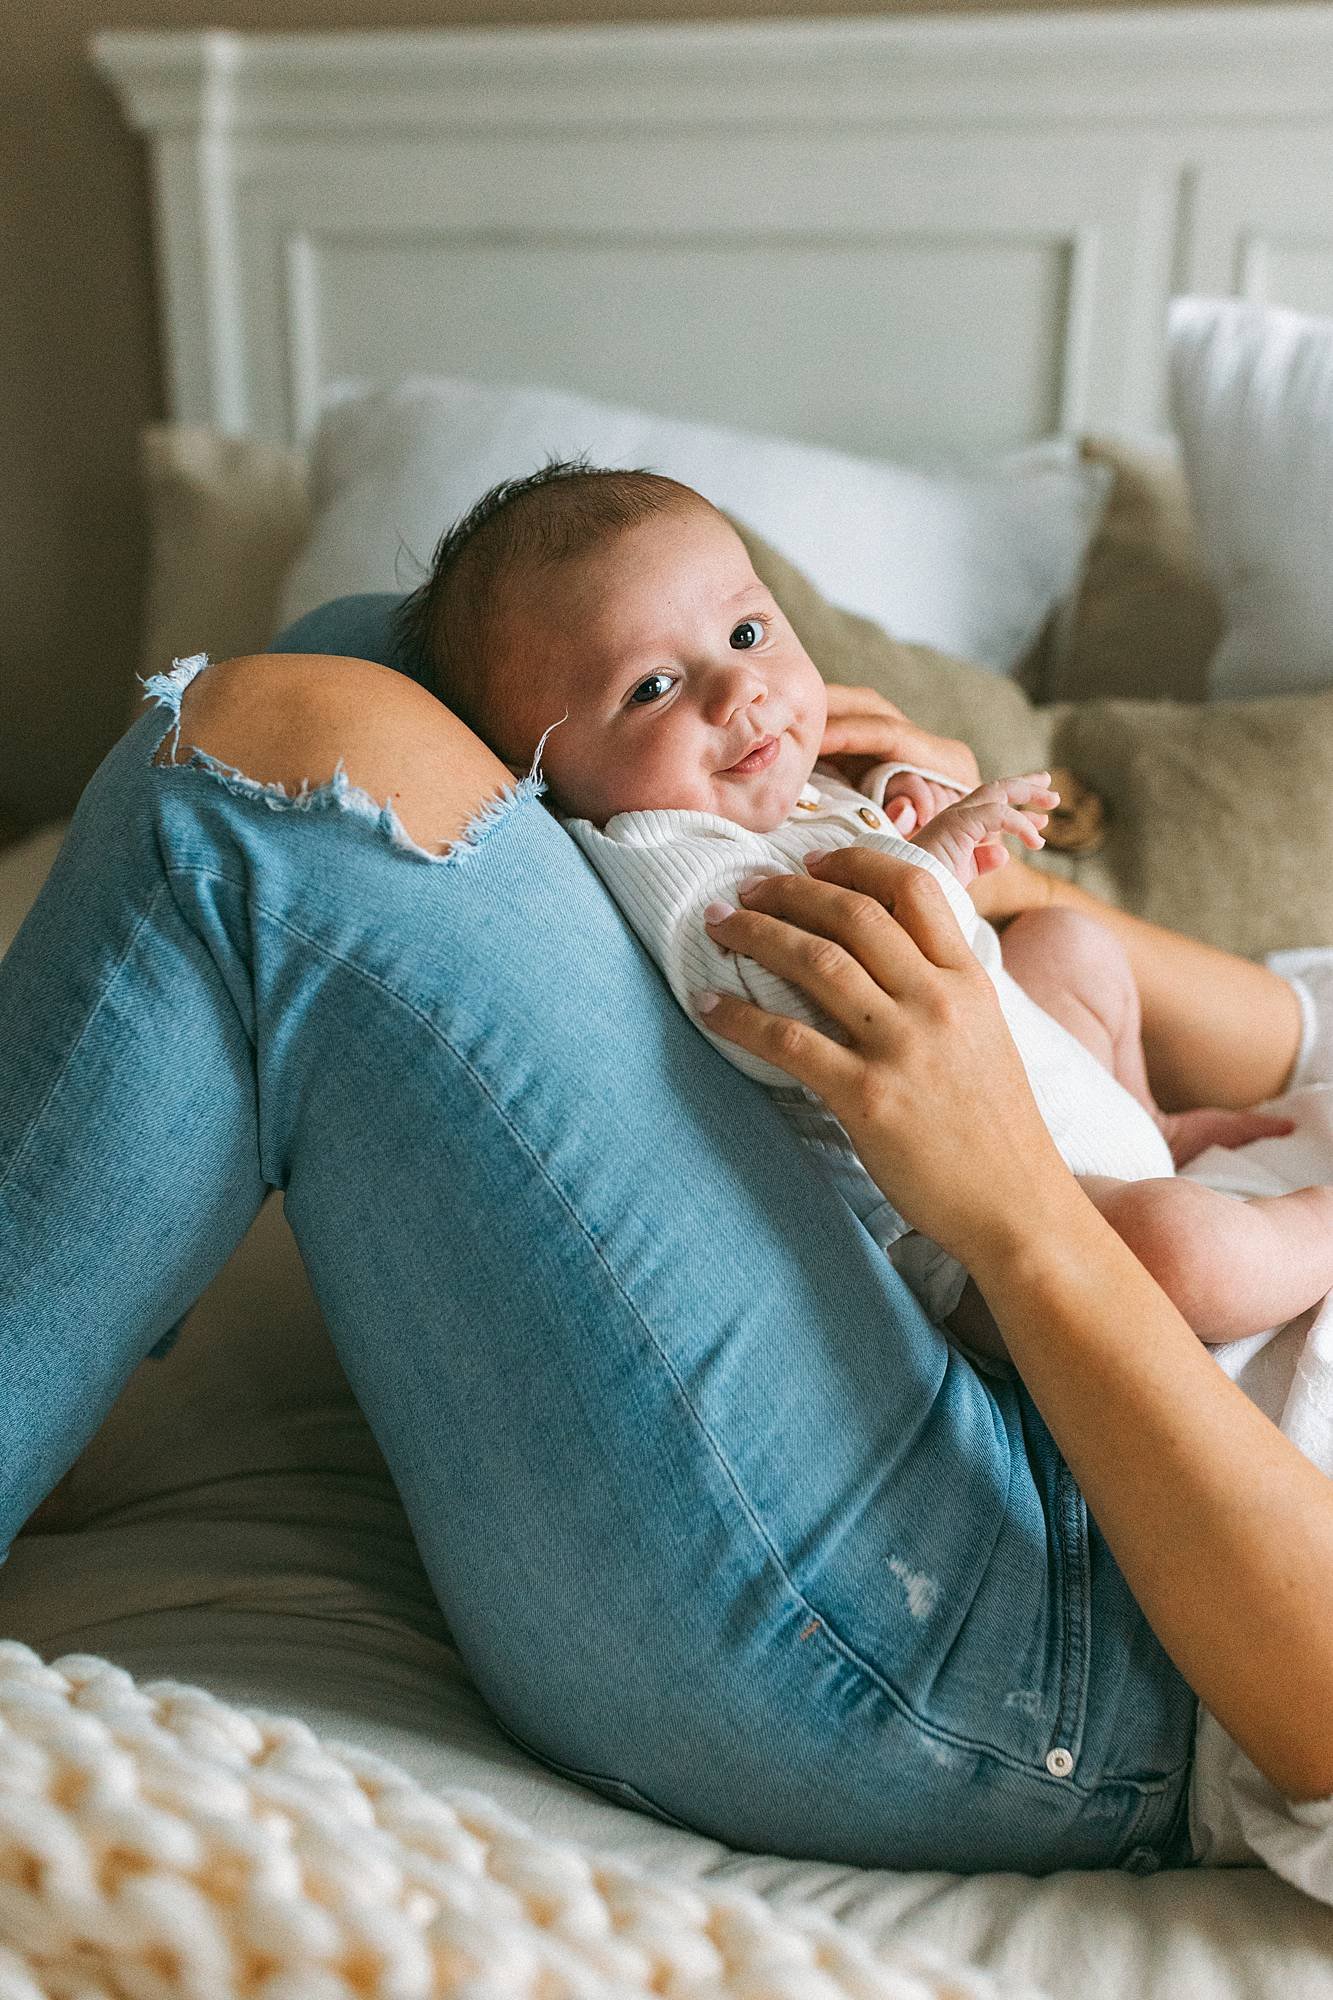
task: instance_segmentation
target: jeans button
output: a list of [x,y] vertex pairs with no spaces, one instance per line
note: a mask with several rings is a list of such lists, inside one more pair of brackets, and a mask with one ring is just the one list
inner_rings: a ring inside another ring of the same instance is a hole
[[1072,1773],[1074,1766],[1074,1759],[1070,1751],[1064,1747],[1058,1747],[1051,1750],[1045,1758],[1046,1767],[1050,1774],[1059,1778],[1066,1778]]

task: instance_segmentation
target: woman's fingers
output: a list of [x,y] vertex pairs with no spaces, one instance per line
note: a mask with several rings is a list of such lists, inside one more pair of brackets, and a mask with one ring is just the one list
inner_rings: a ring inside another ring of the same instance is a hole
[[809,863],[807,874],[767,875],[740,897],[744,907],[707,928],[717,942],[751,957],[799,986],[843,1027],[865,1026],[884,1001],[920,988],[931,964],[957,968],[977,965],[941,887],[927,869],[859,843],[819,855]]
[[709,1029],[740,1045],[807,1087],[840,1118],[843,1106],[856,1103],[865,1067],[858,1055],[815,1028],[789,1015],[773,1014],[735,995],[706,993],[695,1001]]
[[[924,827],[938,810],[937,789],[929,781],[914,773],[899,773],[887,781],[884,793],[884,809],[890,821],[900,833],[909,834],[912,828]],[[913,809],[910,824],[901,821],[901,817],[893,808],[905,799]]]
[[[917,993],[927,968],[907,931],[897,924],[882,900],[805,874],[766,876],[741,896],[744,907],[707,924],[714,942],[757,963],[799,989],[846,1035],[845,1044],[789,1015],[773,1013],[731,994],[717,995],[706,1010],[707,1025],[806,1085],[842,1119],[855,1116],[867,1101],[867,1078],[876,1067],[891,1061],[895,1042],[893,1016],[898,996]],[[908,863],[892,864],[942,894],[924,870]],[[897,893],[906,902],[917,892],[906,880]]]
[[939,884],[927,869],[859,841],[826,853],[810,866],[820,883],[838,884],[876,902],[894,917],[896,924],[915,949],[910,953],[898,952],[899,978],[909,978],[922,960],[949,969],[975,968],[978,963]]
[[828,682],[826,686],[827,710],[830,720],[848,715],[868,714],[885,715],[901,721],[907,720],[903,711],[877,691],[864,687]]
[[699,1016],[707,1025],[805,1085],[842,1123],[868,1172],[903,1217],[967,1262],[966,1248],[996,1222],[997,1189],[1011,1189],[1013,1159],[1047,1164],[1056,1176],[1069,1175],[1045,1128],[999,1004],[997,988],[968,946],[939,880],[928,870],[880,849],[855,843],[818,858],[818,876],[766,876],[742,898],[746,906],[708,928],[714,940],[780,975],[807,995],[831,1022],[829,1032],[725,994]]
[[912,985],[918,955],[882,904],[843,887],[800,874],[765,876],[750,890],[739,891],[743,907],[715,921],[707,919],[708,936],[724,948],[751,959],[799,987],[839,1025],[851,1031],[865,1029],[894,993]]
[[889,760],[914,762],[936,769],[968,789],[978,784],[979,772],[974,754],[966,743],[932,734],[911,722],[894,704],[871,688],[826,683],[827,719],[820,755],[827,759],[866,760],[852,782],[874,763]]

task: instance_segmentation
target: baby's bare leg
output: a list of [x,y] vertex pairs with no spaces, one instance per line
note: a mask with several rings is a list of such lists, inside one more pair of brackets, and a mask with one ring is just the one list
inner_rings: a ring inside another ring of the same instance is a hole
[[1034,1001],[1084,1044],[1151,1114],[1165,1134],[1175,1166],[1183,1165],[1214,1143],[1234,1148],[1257,1138],[1291,1131],[1292,1122],[1272,1115],[1206,1106],[1176,1113],[1160,1111],[1151,1090],[1145,1061],[1139,995],[1133,967],[1119,939],[1098,921],[1079,912],[1055,908],[1031,913],[1007,927],[1000,940],[1005,969]]
[[1029,996],[1079,1040],[1154,1115],[1158,1109],[1150,1091],[1142,1044],[1140,1010],[1135,982],[1127,957],[1110,931],[1079,912],[1051,909],[1033,913],[1009,925],[1000,938],[1004,967]]
[[1333,1186],[1313,1185],[1279,1196],[1243,1199],[1179,1178],[1127,1182],[1098,1177],[1079,1177],[1082,1188],[1171,1299],[1202,1340],[1215,1343],[1240,1338],[1287,1322],[1333,1290]]
[[[1241,1199],[1181,1178],[1128,1182],[1105,1177],[1079,1176],[1084,1191],[1161,1286],[1202,1341],[1217,1344],[1283,1325],[1333,1290],[1333,1186],[1314,1185],[1281,1196]],[[945,1324],[964,1344],[984,1355],[1006,1359],[1007,1350],[982,1295],[969,1278],[959,1305]]]
[[[1209,1104],[1240,1108],[1275,1097],[1286,1087],[1299,1043],[1301,1009],[1291,985],[1267,967],[1121,911],[1060,878],[1040,877],[1043,893],[1052,899],[1035,909],[1023,906],[1001,934],[1003,944],[1016,929],[1050,909],[1065,908],[1070,915],[1085,914],[1112,932],[1130,960],[1142,1017],[1142,1034],[1153,1092],[1159,1104],[1174,1110]],[[1008,868],[982,880],[973,901],[987,914],[987,892],[1001,910],[1014,889],[1004,880],[1015,872]]]

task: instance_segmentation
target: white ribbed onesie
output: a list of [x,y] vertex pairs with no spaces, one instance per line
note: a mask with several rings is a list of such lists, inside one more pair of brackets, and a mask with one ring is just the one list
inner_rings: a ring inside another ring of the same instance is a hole
[[954,1258],[906,1224],[867,1173],[841,1124],[816,1096],[781,1070],[710,1030],[689,996],[705,987],[746,998],[767,1011],[794,1016],[844,1044],[844,1034],[801,990],[754,961],[729,952],[708,935],[702,912],[715,897],[737,902],[738,883],[755,872],[803,872],[802,855],[815,848],[832,849],[857,841],[881,848],[933,872],[943,887],[967,940],[992,979],[1043,1118],[1071,1171],[1133,1180],[1174,1175],[1169,1146],[1152,1117],[1073,1035],[1034,1003],[1003,968],[997,931],[977,913],[969,895],[942,864],[893,830],[881,810],[885,783],[903,764],[877,766],[857,791],[833,767],[819,763],[786,821],[770,833],[757,833],[720,816],[691,810],[657,809],[617,813],[600,830],[588,819],[558,817],[591,862],[693,1023],[725,1057],[769,1090],[785,1116],[877,1243],[883,1247],[936,1323],[957,1305],[967,1274]]

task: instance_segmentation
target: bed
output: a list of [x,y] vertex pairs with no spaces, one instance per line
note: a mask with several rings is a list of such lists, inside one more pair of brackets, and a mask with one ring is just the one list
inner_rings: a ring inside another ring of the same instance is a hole
[[[1083,551],[1075,631],[1067,589],[1022,652],[989,676],[1001,736],[1019,710],[1047,717],[1064,762],[1112,805],[1111,832],[1084,818],[1048,863],[1153,916],[1249,953],[1333,940],[1331,815],[1307,830],[1298,891],[1200,913],[1199,884],[1165,834],[1154,876],[1143,826],[1164,826],[1170,788],[1142,776],[1166,743],[1173,769],[1266,754],[1318,809],[1333,743],[1332,674],[1281,687],[1210,680],[1229,601],[1210,547],[1187,546],[1168,368],[1168,301],[1186,294],[1333,315],[1333,8],[1291,7],[340,35],[100,33],[91,55],[150,148],[171,420],[145,438],[144,471],[156,538],[143,672],[161,671],[173,652],[254,650],[328,594],[394,588],[392,572],[350,573],[327,524],[340,461],[320,422],[328,404],[404,380],[533,385],[834,451],[939,468],[1065,439],[1064,474],[1100,462],[1108,511]],[[489,1718],[431,1596],[386,1471],[334,1357],[275,1195],[166,1358],[149,1360],[0,1571],[0,1635],[50,1661],[93,1655],[145,1683],[181,1682],[389,1759],[430,1791],[480,1793],[545,1839],[642,1866],[655,1881],[754,1892],[779,1919],[816,1911],[884,1967],[934,1950],[956,1969],[918,1992],[1037,1992],[1056,2000],[1310,2000],[1333,1989],[1333,1913],[1260,1869],[955,1879],[745,1853],[630,1809],[535,1764]],[[0,944],[14,930],[60,843],[54,824],[0,861]],[[766,1996],[891,1991],[776,1959],[744,1990]],[[1093,567],[1125,567],[1137,531],[1136,634],[1089,596]],[[920,718],[944,728],[979,698],[971,680],[944,705]],[[1231,835],[1245,853],[1268,841],[1271,808]],[[1078,652],[1100,617],[1101,655]]]

